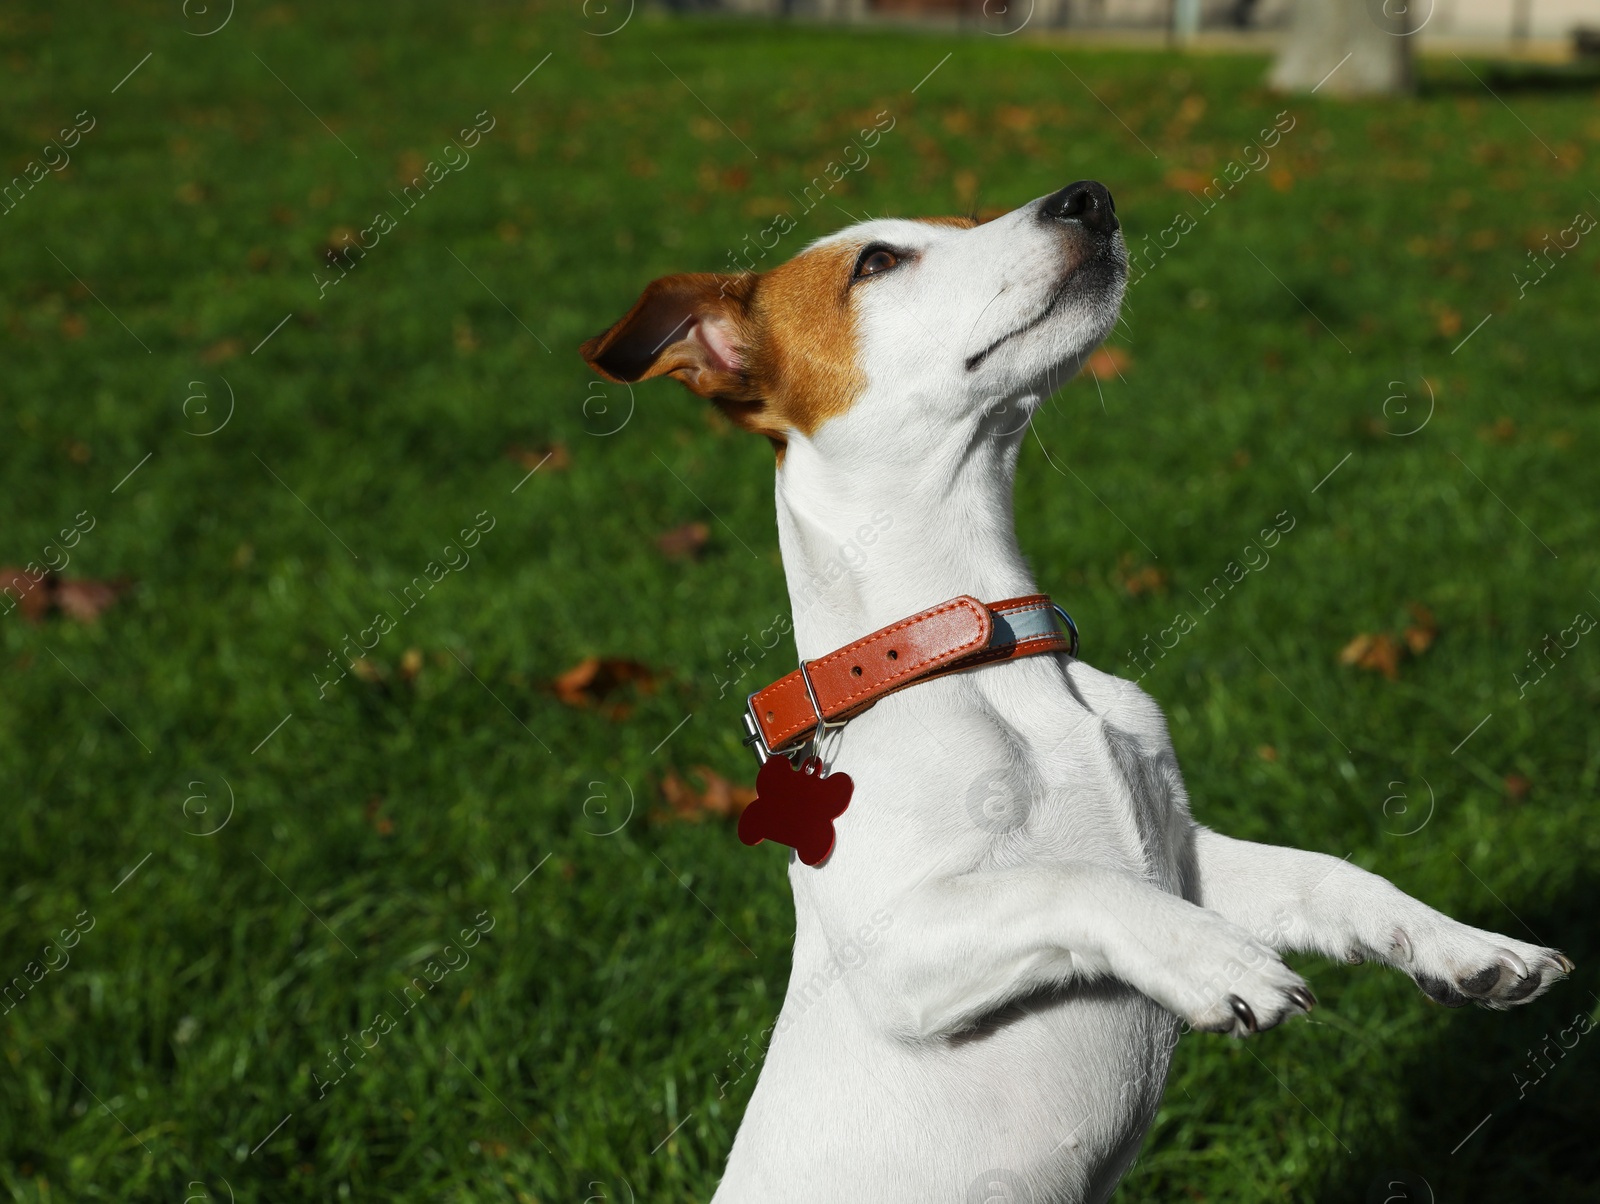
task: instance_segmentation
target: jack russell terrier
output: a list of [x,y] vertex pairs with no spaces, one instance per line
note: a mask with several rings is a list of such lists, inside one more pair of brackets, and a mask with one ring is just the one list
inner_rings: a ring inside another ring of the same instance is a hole
[[[653,281],[623,318],[581,349],[598,374],[622,383],[670,374],[776,447],[776,517],[802,669],[750,697],[744,726],[763,763],[739,836],[787,843],[797,928],[788,993],[716,1196],[717,1204],[819,1202],[1105,1201],[1133,1160],[1153,1119],[1180,1027],[1247,1036],[1313,1008],[1313,995],[1277,954],[1290,949],[1399,967],[1437,1002],[1502,1008],[1534,999],[1573,967],[1561,953],[1460,924],[1338,857],[1230,839],[1194,821],[1161,710],[1140,688],[1078,660],[1072,621],[1038,590],[1013,534],[1013,476],[1026,421],[1113,328],[1126,284],[1126,251],[1108,189],[1081,181],[986,223],[960,218],[867,221],[821,240],[766,273],[676,275]],[[860,537],[854,568],[838,573],[838,550]]]

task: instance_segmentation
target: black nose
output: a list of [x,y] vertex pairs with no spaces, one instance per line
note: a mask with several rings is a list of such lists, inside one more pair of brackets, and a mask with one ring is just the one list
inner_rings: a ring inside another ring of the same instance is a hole
[[1109,190],[1097,181],[1077,181],[1047,198],[1043,204],[1042,213],[1048,219],[1079,222],[1097,233],[1108,235],[1118,230],[1119,224],[1115,215],[1114,202]]

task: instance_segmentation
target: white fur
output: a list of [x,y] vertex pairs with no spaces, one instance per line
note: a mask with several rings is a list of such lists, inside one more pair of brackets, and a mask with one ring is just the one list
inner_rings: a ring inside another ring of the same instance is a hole
[[[1504,994],[1526,966],[1547,986],[1565,968],[1556,953],[1460,925],[1338,858],[1230,840],[1194,822],[1160,708],[1136,686],[1062,655],[1008,662],[922,684],[885,699],[826,742],[831,771],[850,773],[856,787],[830,859],[815,869],[789,859],[797,928],[789,991],[715,1204],[818,1202],[1104,1201],[1133,1159],[1156,1110],[1179,1027],[1238,1030],[1229,995],[1245,1000],[1263,1029],[1299,1010],[1287,992],[1303,984],[1274,951],[1296,949],[1386,961],[1416,974],[1454,982],[1501,963]],[[792,433],[776,482],[778,524],[800,656],[813,658],[959,593],[990,600],[1038,592],[1013,535],[1012,477],[1027,418],[1113,326],[1125,278],[1122,244],[1041,219],[1038,202],[971,230],[897,221],[869,221],[827,241],[886,242],[913,252],[895,269],[851,286],[867,389],[850,410],[806,436]],[[967,357],[1040,314],[1065,278],[1082,266],[1053,316],[967,371]]]

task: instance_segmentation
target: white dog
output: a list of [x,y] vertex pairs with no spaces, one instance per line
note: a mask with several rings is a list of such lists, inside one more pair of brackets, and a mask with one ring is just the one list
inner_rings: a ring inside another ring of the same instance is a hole
[[[724,1204],[823,1202],[1105,1201],[1134,1158],[1157,1107],[1179,1026],[1243,1035],[1272,1027],[1315,1002],[1277,950],[1398,966],[1439,1002],[1503,1007],[1533,999],[1572,967],[1561,953],[1462,925],[1336,857],[1228,839],[1194,822],[1160,709],[1137,687],[1074,658],[1061,634],[1039,628],[1048,599],[997,610],[972,602],[1037,594],[1013,533],[1012,477],[1027,418],[1113,328],[1126,282],[1126,253],[1108,191],[1083,181],[984,224],[962,219],[866,221],[820,241],[765,274],[672,276],[653,282],[623,319],[582,348],[594,369],[618,382],[671,374],[777,448],[776,513],[799,653],[812,667],[754,697],[748,727],[762,748],[804,747],[818,714],[850,716],[820,742],[828,775],[849,775],[854,793],[822,844],[789,860],[797,926],[789,991],[715,1201]],[[936,621],[904,622],[951,598]],[[974,667],[989,648],[1008,658]]]

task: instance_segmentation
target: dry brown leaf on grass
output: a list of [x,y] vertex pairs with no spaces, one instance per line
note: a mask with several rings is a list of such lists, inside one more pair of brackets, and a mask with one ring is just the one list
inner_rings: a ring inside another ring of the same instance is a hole
[[1502,416],[1491,425],[1478,428],[1477,434],[1482,441],[1493,443],[1510,443],[1516,438],[1517,428],[1514,420],[1507,416]]
[[1021,132],[1031,131],[1040,119],[1034,110],[1015,105],[1002,105],[995,112],[995,120],[1004,128]]
[[1123,586],[1130,595],[1137,596],[1143,593],[1165,593],[1168,582],[1168,576],[1164,569],[1153,565],[1145,565],[1134,567],[1132,555],[1124,554],[1119,560],[1117,571],[1118,578]]
[[1123,370],[1131,367],[1131,355],[1122,348],[1113,346],[1102,346],[1090,355],[1081,371],[1097,380],[1105,380],[1121,376]]
[[1212,177],[1196,170],[1179,167],[1167,171],[1163,181],[1166,186],[1175,190],[1191,193],[1203,191],[1212,181]]
[[708,815],[720,817],[736,816],[756,799],[756,789],[735,784],[703,764],[691,768],[684,777],[669,769],[659,785],[660,794],[671,810],[654,812],[656,818],[698,822]]
[[506,450],[506,456],[530,471],[543,467],[543,471],[560,471],[570,467],[570,451],[565,443],[557,441],[549,444],[526,448],[519,445],[511,445]]
[[64,614],[81,623],[94,622],[129,586],[124,582],[106,582],[83,579],[60,578],[55,580],[54,597],[55,606]]
[[1398,669],[1401,647],[1388,633],[1360,633],[1341,650],[1339,657],[1341,663],[1380,672],[1391,681],[1399,679]]
[[1519,803],[1525,799],[1531,788],[1531,783],[1529,779],[1521,774],[1511,773],[1504,777],[1503,784],[1507,795],[1511,802]]
[[[331,267],[353,267],[366,255],[356,228],[345,225],[333,227],[323,243],[316,248],[317,258]],[[361,252],[360,257],[353,254],[357,251]]]
[[1414,601],[1407,606],[1414,620],[1399,636],[1386,632],[1357,634],[1338,654],[1340,663],[1382,673],[1389,681],[1398,680],[1400,661],[1408,655],[1413,658],[1421,656],[1431,647],[1438,634],[1438,624],[1430,609]]
[[21,611],[22,617],[31,622],[39,622],[53,606],[51,576],[47,574],[37,582],[25,569],[4,565],[0,570],[0,597],[5,601],[1,603],[7,611],[13,607]]
[[1410,603],[1409,608],[1415,622],[1406,628],[1403,635],[1407,647],[1414,656],[1419,656],[1428,650],[1438,635],[1437,622],[1431,610],[1419,603]]
[[669,559],[698,559],[703,552],[708,541],[710,532],[708,525],[704,522],[694,521],[664,532],[656,537],[657,548]]
[[599,707],[611,719],[621,719],[631,712],[632,704],[625,702],[609,702],[610,698],[631,684],[639,694],[652,694],[658,683],[657,674],[643,663],[632,659],[588,656],[552,680],[551,684],[559,700],[565,704],[577,708]]
[[23,568],[0,566],[0,597],[5,597],[29,622],[40,622],[53,610],[82,623],[92,623],[124,593],[132,586],[127,580],[105,581],[60,577],[47,571],[38,581]]
[[387,837],[393,834],[394,826],[393,821],[380,813],[383,805],[383,797],[374,795],[366,803],[364,809],[364,817],[381,837]]

